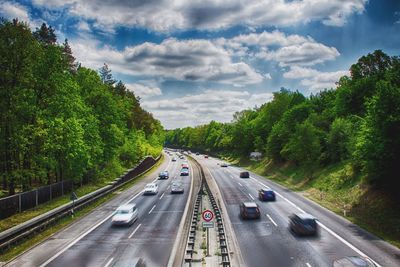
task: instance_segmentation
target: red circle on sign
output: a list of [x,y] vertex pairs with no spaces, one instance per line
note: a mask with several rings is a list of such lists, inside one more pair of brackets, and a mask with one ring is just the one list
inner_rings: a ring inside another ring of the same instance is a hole
[[202,217],[204,221],[209,222],[214,218],[214,215],[212,211],[210,210],[206,210],[202,212]]

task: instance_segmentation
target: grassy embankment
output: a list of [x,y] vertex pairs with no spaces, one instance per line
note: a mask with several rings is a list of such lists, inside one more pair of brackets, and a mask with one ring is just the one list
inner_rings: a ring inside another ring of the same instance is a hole
[[312,175],[304,168],[287,164],[285,165],[274,165],[267,159],[256,161],[245,160],[232,157],[226,157],[225,159],[233,163],[250,170],[271,180],[301,193],[305,196],[336,213],[344,217],[344,210],[346,210],[346,218],[359,226],[400,248],[400,214],[399,209],[394,200],[384,193],[372,189],[364,183],[361,175],[355,172],[350,163],[341,163],[314,170]]
[[[40,242],[69,225],[78,219],[87,214],[95,208],[106,202],[140,181],[147,175],[151,174],[153,172],[161,165],[164,160],[164,155],[149,171],[124,185],[116,191],[115,191],[87,206],[81,210],[76,211],[74,218],[70,217],[67,217],[60,220],[55,224],[44,231],[28,239],[6,251],[6,252],[0,255],[0,262],[5,262],[13,258],[29,248]],[[19,224],[35,217],[59,206],[69,202],[69,194],[44,204],[40,205],[34,209],[23,212],[0,221],[0,231],[4,231],[4,230]],[[76,190],[77,196],[82,196],[98,189],[109,182],[106,180],[101,183],[83,186]],[[115,178],[108,180],[110,181]]]

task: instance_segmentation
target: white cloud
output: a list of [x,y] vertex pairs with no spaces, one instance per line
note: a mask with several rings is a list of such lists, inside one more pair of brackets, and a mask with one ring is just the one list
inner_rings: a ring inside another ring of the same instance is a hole
[[126,47],[123,51],[119,51],[111,47],[105,46],[101,47],[99,42],[84,38],[77,40],[72,40],[71,45],[78,61],[93,68],[98,68],[106,61],[114,71],[131,75],[154,76],[180,80],[195,81],[207,81],[216,82],[239,86],[258,83],[264,79],[269,78],[268,74],[262,75],[258,73],[246,63],[242,62],[233,62],[229,53],[223,47],[219,46],[208,40],[179,40],[171,38],[164,40],[161,44],[149,43],[148,42],[135,46]]
[[227,122],[232,120],[232,117],[235,112],[261,105],[266,102],[270,101],[273,97],[272,93],[265,93],[251,94],[247,91],[215,90],[206,90],[198,94],[191,94],[175,99],[168,99],[148,101],[144,100],[142,104],[145,108],[153,113],[157,118],[161,120],[166,128],[171,128],[191,126],[208,123],[212,120]]
[[328,60],[333,60],[340,55],[340,54],[335,47],[330,47],[323,45],[325,44],[311,42],[308,42],[297,45],[293,45],[282,47],[275,51],[268,52],[262,52],[257,55],[258,57],[279,62],[281,66],[291,66],[295,65],[306,66],[310,66],[327,61]]
[[154,96],[158,96],[162,95],[162,92],[160,88],[156,87],[152,87],[137,83],[129,83],[131,84],[126,84],[127,89],[134,92],[136,96],[138,96],[142,98],[146,98]]
[[284,73],[284,78],[293,79],[301,79],[300,84],[308,88],[308,90],[312,92],[316,92],[326,88],[336,88],[336,82],[338,82],[340,78],[345,75],[349,75],[349,71],[322,72],[314,69],[295,66],[292,66],[288,72]]
[[363,12],[367,0],[299,0],[295,1],[275,0],[249,0],[245,1],[237,0],[194,0],[190,1],[174,0],[150,0],[146,1],[134,0],[95,0],[91,1],[77,0],[33,0],[35,5],[56,9],[67,8],[70,14],[79,17],[96,21],[99,25],[110,25],[114,27],[120,26],[149,28],[155,31],[168,31],[194,28],[201,29],[212,29],[225,28],[240,24],[251,27],[264,26],[288,26],[307,23],[313,21],[320,21],[326,25],[337,26],[342,26],[351,14]]
[[91,30],[89,24],[85,21],[80,21],[77,25],[77,29],[84,32],[90,32]]
[[14,2],[2,2],[4,3],[0,3],[0,14],[6,18],[10,20],[16,18],[18,18],[20,22],[21,21],[30,22],[28,11],[26,7]]

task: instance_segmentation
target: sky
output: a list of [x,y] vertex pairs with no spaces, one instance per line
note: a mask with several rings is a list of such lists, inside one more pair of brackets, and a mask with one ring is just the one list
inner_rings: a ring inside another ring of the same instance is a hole
[[204,124],[212,121],[229,122],[236,111],[257,107],[273,99],[273,92],[279,91],[281,87],[302,92],[306,96],[317,93],[325,88],[336,88],[336,83],[341,76],[349,74],[348,69],[362,56],[379,49],[392,56],[400,56],[400,0],[215,0],[52,0],[14,1],[0,0],[0,16],[10,19],[15,18],[28,22],[33,31],[44,22],[54,28],[60,44],[67,37],[75,57],[83,66],[98,70],[107,62],[115,79],[123,81],[141,100],[142,106],[160,120],[166,129]]

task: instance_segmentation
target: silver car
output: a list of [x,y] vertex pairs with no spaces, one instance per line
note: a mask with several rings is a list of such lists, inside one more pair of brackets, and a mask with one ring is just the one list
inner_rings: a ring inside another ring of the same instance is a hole
[[112,224],[115,225],[130,225],[134,223],[137,220],[138,216],[138,212],[137,208],[135,204],[127,204],[119,207],[117,209],[114,216],[112,218]]
[[184,193],[184,189],[183,184],[181,181],[174,181],[173,183],[172,181],[171,188],[171,194],[178,193]]

